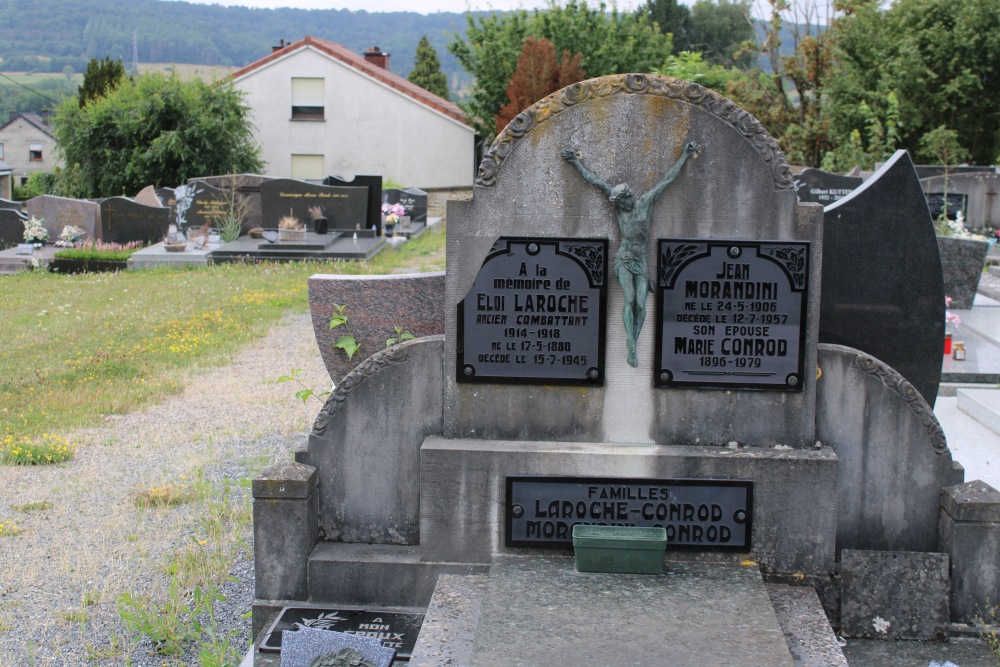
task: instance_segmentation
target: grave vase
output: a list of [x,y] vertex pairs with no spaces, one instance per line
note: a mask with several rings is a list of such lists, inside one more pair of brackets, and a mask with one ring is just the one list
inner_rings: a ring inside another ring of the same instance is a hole
[[324,235],[328,233],[329,225],[327,217],[321,217],[313,219],[314,230],[315,234]]

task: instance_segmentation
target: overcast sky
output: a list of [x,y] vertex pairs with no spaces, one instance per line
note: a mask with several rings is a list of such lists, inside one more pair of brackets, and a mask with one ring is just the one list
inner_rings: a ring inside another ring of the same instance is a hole
[[[521,8],[531,9],[546,6],[545,0],[186,0],[200,4],[216,4],[228,6],[242,6],[262,8],[293,7],[308,9],[335,9],[364,10],[371,12],[412,11],[424,14],[439,12],[463,12],[468,9],[483,10],[495,9],[506,10]],[[617,5],[620,10],[631,10],[643,0],[618,0]],[[593,0],[590,5],[595,6],[599,5],[599,0]],[[682,0],[688,5],[694,0]]]

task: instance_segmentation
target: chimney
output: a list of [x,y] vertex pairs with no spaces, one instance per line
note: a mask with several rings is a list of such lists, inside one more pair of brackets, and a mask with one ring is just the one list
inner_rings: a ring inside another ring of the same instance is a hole
[[278,45],[274,46],[272,46],[272,52],[276,52],[284,48],[286,45],[284,38],[281,38]]
[[390,54],[386,52],[382,52],[378,46],[374,46],[363,54],[367,62],[387,70],[389,69]]
[[12,107],[8,109],[9,117],[9,121],[14,121],[19,115],[15,108]]

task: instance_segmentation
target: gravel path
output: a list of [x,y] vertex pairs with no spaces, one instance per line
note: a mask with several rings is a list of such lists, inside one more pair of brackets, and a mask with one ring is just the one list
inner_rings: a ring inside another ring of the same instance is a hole
[[[308,313],[287,316],[263,339],[223,367],[190,369],[185,391],[143,411],[109,418],[105,425],[70,435],[80,446],[73,461],[60,466],[0,467],[0,517],[15,521],[22,533],[0,538],[0,667],[111,665],[161,666],[198,664],[192,649],[178,658],[156,655],[149,640],[138,641],[123,628],[115,602],[126,591],[163,600],[169,578],[163,568],[174,551],[189,544],[207,512],[205,500],[161,509],[136,507],[135,492],[169,484],[188,484],[200,474],[218,490],[225,478],[234,482],[251,476],[270,463],[287,457],[304,442],[320,404],[312,400],[308,406],[295,399],[292,384],[275,384],[275,378],[301,367],[305,383],[325,390],[330,380],[319,356]],[[251,546],[243,547],[222,591],[228,598],[216,607],[220,633],[239,631],[233,642],[241,656],[249,645],[249,612],[253,598],[253,563]],[[48,509],[24,510],[28,503],[52,503]],[[249,488],[233,483],[231,493],[247,496]],[[252,526],[248,523],[244,532],[247,545],[252,545]]]

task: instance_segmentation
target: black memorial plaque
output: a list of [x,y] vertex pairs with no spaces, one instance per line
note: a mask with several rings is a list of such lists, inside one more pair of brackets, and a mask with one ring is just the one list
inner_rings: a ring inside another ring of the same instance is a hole
[[398,658],[409,658],[413,649],[424,618],[424,613],[373,610],[369,609],[348,608],[285,607],[269,628],[259,650],[265,652],[281,652],[282,632],[303,627],[328,630],[379,639],[384,647],[396,649]]
[[[967,203],[968,195],[959,193],[947,193],[947,217],[955,221],[960,211],[965,217],[967,209]],[[943,192],[925,194],[931,218],[936,221],[944,211],[946,198]]]
[[753,483],[747,480],[668,479],[635,479],[517,476],[506,477],[506,547],[551,547],[572,546],[572,526],[579,524],[666,528],[668,548],[699,551],[747,551],[751,550]]
[[457,380],[467,382],[603,385],[604,361],[608,240],[604,239],[569,239],[500,237],[487,256],[472,287],[458,307]]
[[810,244],[801,242],[774,242],[659,240],[658,267],[655,387],[729,388],[801,391],[804,377],[805,322]]

